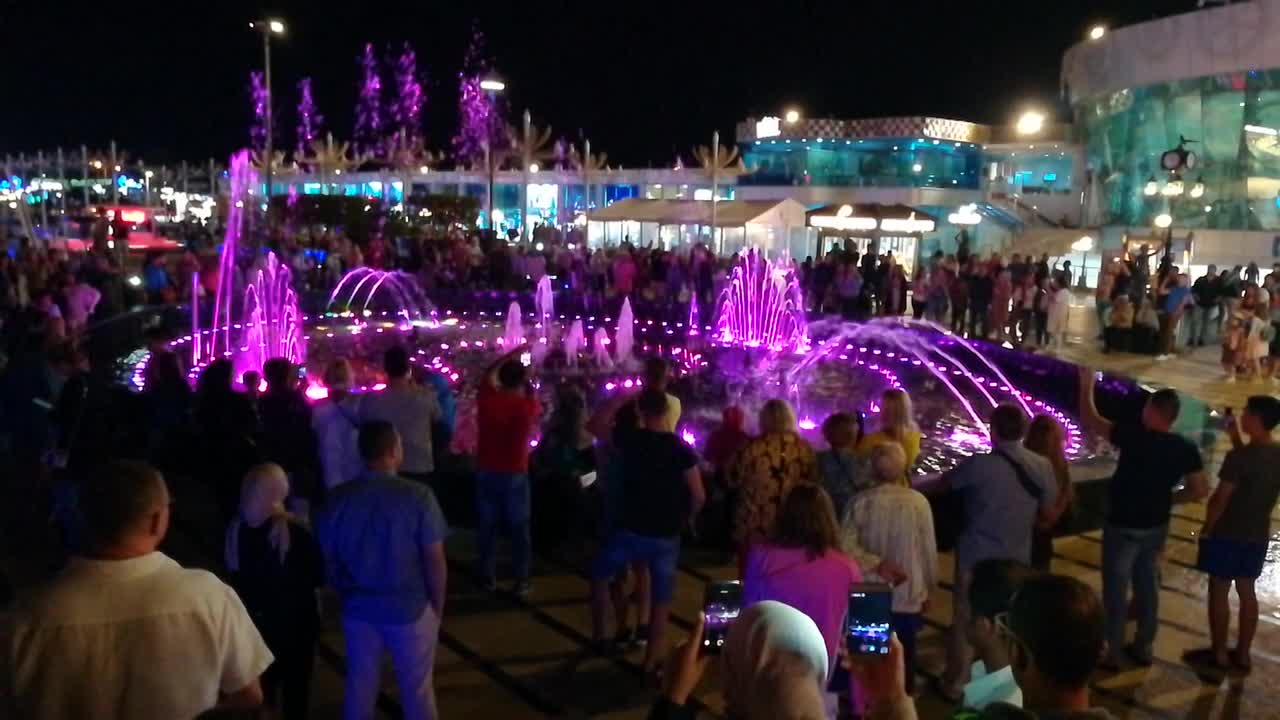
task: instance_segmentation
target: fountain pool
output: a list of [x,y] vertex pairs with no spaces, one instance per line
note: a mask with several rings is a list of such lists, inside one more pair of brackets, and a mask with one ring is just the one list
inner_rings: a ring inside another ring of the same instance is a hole
[[[908,390],[925,438],[915,472],[921,476],[945,471],[965,457],[990,446],[984,421],[997,402],[1016,402],[1032,414],[1053,414],[1068,428],[1068,455],[1073,461],[1099,455],[1104,445],[1087,434],[1063,408],[1074,406],[1074,368],[1068,364],[983,343],[971,344],[931,324],[895,318],[856,324],[827,319],[810,323],[795,302],[793,278],[761,259],[746,256],[734,279],[704,325],[696,325],[696,311],[681,321],[636,317],[627,303],[614,315],[555,315],[550,292],[543,288],[529,312],[515,303],[504,313],[430,309],[422,322],[423,310],[396,306],[396,298],[417,295],[408,276],[386,279],[367,274],[346,284],[382,285],[392,306],[378,311],[329,312],[305,319],[295,361],[305,364],[308,380],[307,395],[315,400],[328,394],[320,381],[325,364],[339,356],[354,363],[357,390],[374,393],[381,388],[380,356],[390,345],[408,346],[415,366],[445,374],[459,394],[456,449],[467,450],[475,445],[474,382],[498,354],[527,342],[535,359],[533,376],[549,413],[557,385],[580,385],[593,403],[613,393],[632,391],[642,386],[637,359],[655,355],[667,358],[675,371],[674,390],[685,406],[679,433],[691,444],[702,445],[727,405],[740,405],[751,419],[768,398],[784,397],[796,408],[801,433],[816,447],[824,447],[819,428],[825,416],[836,411],[863,411],[874,428],[880,395],[889,387]],[[249,323],[241,316],[172,341],[175,351],[188,352]],[[133,381],[141,387],[145,357],[136,366]],[[236,362],[247,365],[267,359],[256,355]]]

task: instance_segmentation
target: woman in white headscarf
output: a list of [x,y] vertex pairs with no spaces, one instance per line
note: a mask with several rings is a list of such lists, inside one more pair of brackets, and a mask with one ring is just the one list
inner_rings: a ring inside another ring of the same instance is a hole
[[239,511],[228,527],[225,542],[225,563],[231,574],[231,581],[276,660],[263,675],[262,683],[268,702],[274,703],[277,693],[283,698],[283,718],[307,718],[312,664],[320,627],[316,591],[323,583],[323,566],[318,544],[310,532],[284,510],[284,500],[289,491],[288,479],[282,467],[273,463],[265,463],[252,467],[242,481]]
[[[725,716],[730,720],[825,720],[828,716],[823,694],[829,671],[826,645],[816,624],[807,615],[781,602],[763,601],[743,610],[728,632],[722,656],[722,670]],[[876,720],[916,720],[915,708],[904,688],[901,645],[893,638],[890,655],[873,659],[859,665],[858,682],[869,689],[867,717]],[[688,643],[676,649],[667,667],[666,682],[661,698],[650,711],[649,720],[691,720],[695,714],[689,700],[710,658],[699,653],[705,621],[701,616]]]

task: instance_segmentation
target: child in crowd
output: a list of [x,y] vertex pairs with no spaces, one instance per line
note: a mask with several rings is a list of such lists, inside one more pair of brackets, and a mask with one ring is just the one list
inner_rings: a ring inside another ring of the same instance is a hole
[[849,501],[862,487],[860,483],[859,460],[854,451],[858,438],[857,419],[849,413],[839,412],[828,417],[823,423],[822,433],[830,449],[818,453],[817,458],[821,484],[832,500],[837,519],[843,518]]
[[1070,293],[1065,285],[1060,284],[1057,280],[1050,281],[1047,317],[1047,334],[1049,347],[1061,350],[1065,345],[1065,339],[1069,307]]
[[1022,707],[1022,693],[1015,680],[1010,663],[1007,632],[998,627],[997,617],[1009,613],[1014,598],[1023,582],[1033,574],[1030,568],[1014,560],[993,558],[981,561],[974,566],[968,591],[971,613],[966,631],[977,658],[972,667],[970,681],[964,686],[962,706],[969,710],[981,710],[990,704],[998,702]]
[[1274,332],[1269,322],[1264,317],[1266,308],[1260,308],[1248,314],[1248,326],[1245,356],[1247,377],[1251,380],[1264,377],[1264,364],[1269,354],[1269,346]]
[[1247,322],[1244,316],[1244,312],[1240,311],[1232,314],[1222,334],[1222,349],[1221,362],[1225,375],[1225,382],[1235,382],[1238,369],[1245,359],[1244,347],[1246,339],[1246,332]]

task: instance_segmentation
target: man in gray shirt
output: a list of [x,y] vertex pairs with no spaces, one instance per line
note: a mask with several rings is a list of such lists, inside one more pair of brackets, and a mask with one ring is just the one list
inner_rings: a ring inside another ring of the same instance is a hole
[[960,495],[963,509],[962,529],[956,544],[953,601],[953,618],[948,640],[947,667],[942,679],[944,694],[958,698],[971,666],[971,650],[964,632],[969,623],[968,589],[971,570],[978,562],[990,558],[1012,559],[1024,563],[1030,562],[1033,527],[1039,516],[1050,513],[1057,496],[1057,483],[1048,459],[1023,448],[1021,442],[1029,422],[1020,406],[1004,403],[993,410],[990,420],[992,452],[969,458],[944,477],[946,484]]
[[397,346],[386,350],[383,362],[387,378],[387,386],[383,391],[368,394],[362,399],[360,413],[361,421],[381,420],[391,423],[400,435],[404,456],[400,474],[409,478],[426,482],[435,468],[432,441],[433,424],[443,417],[435,391],[414,383],[410,375],[409,353],[402,347]]

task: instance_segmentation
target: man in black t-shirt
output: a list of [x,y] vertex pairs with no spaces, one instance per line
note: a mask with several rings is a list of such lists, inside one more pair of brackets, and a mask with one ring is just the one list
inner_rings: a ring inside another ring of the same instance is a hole
[[[1140,666],[1150,666],[1157,621],[1159,590],[1158,564],[1167,537],[1169,518],[1173,504],[1199,501],[1209,494],[1200,453],[1190,441],[1170,431],[1178,415],[1180,403],[1176,392],[1168,388],[1157,391],[1148,398],[1140,422],[1112,423],[1099,415],[1093,400],[1094,376],[1092,369],[1081,367],[1080,394],[1081,417],[1088,430],[1108,438],[1121,452],[1109,488],[1109,504],[1103,532],[1103,596],[1107,617],[1108,654],[1101,667],[1119,669],[1122,652]],[[1134,643],[1126,647],[1124,643],[1131,580],[1139,623]]]
[[1195,281],[1191,289],[1195,304],[1190,315],[1190,328],[1188,344],[1192,346],[1205,346],[1213,312],[1218,307],[1221,295],[1221,281],[1218,275],[1216,265],[1209,265],[1206,274]]
[[[646,563],[650,571],[650,602],[649,635],[644,665],[650,671],[665,652],[663,644],[673,592],[682,531],[706,501],[696,453],[667,428],[666,417],[668,406],[666,394],[657,388],[647,388],[634,400],[643,427],[617,436],[622,456],[623,476],[618,526],[592,564],[592,605],[593,637],[599,645],[604,642],[609,580],[631,563]],[[615,412],[620,403],[610,405]]]

